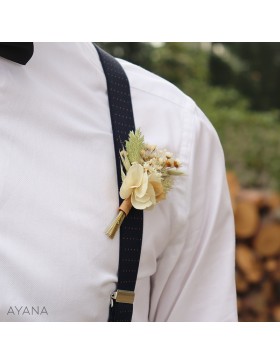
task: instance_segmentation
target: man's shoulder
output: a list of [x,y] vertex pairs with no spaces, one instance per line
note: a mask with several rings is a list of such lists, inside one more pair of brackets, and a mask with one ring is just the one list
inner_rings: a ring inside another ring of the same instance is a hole
[[[158,138],[164,139],[163,135],[167,135],[165,143],[168,147],[172,148],[171,144],[185,145],[189,148],[194,148],[196,144],[199,145],[201,138],[205,136],[209,143],[213,143],[221,148],[219,137],[215,128],[212,123],[192,98],[183,92],[172,83],[157,75],[137,65],[122,59],[116,59],[120,62],[128,77],[132,93],[133,105],[137,123],[142,127],[144,131],[150,131],[160,130]],[[139,115],[143,115],[147,116],[147,121],[143,120]],[[170,137],[174,135],[174,140]],[[150,125],[153,124],[154,128]]]
[[163,102],[172,105],[176,108],[176,106],[180,108],[185,108],[194,110],[196,106],[195,102],[189,96],[184,93],[177,87],[173,84],[165,79],[139,66],[125,60],[117,58],[124,69],[128,77],[130,84],[131,89],[147,95],[150,98],[152,98],[156,101]]
[[118,60],[127,74],[132,92],[132,95],[141,100],[140,105],[145,108],[146,104],[154,106],[149,108],[152,111],[153,115],[158,115],[158,113],[167,113],[169,117],[178,121],[181,121],[180,126],[188,126],[188,128],[195,130],[198,135],[204,130],[209,134],[209,138],[213,138],[217,139],[217,133],[212,123],[192,98],[183,92],[173,84],[165,79],[139,66],[125,60],[117,58]]

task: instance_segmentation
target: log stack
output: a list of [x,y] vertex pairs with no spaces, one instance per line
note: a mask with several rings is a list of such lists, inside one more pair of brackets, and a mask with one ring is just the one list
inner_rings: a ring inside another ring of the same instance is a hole
[[280,322],[280,195],[271,191],[252,189],[245,189],[241,187],[236,176],[232,172],[228,172],[227,177],[235,219],[236,241],[236,283],[237,289],[239,321],[252,322],[252,321],[265,322],[271,321],[276,322]]

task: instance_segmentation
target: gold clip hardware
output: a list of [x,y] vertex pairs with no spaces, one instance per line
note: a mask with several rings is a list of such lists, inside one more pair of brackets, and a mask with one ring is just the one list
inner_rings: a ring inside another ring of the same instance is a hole
[[117,302],[131,304],[133,304],[134,300],[135,294],[133,291],[123,290],[115,290],[111,295],[111,307],[113,307],[113,302],[114,300]]

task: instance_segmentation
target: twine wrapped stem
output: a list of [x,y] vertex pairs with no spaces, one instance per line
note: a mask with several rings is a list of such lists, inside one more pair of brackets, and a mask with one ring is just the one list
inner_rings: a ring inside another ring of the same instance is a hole
[[129,197],[123,201],[119,208],[119,212],[117,216],[113,221],[106,231],[106,235],[110,238],[113,239],[115,235],[125,218],[128,214],[131,209],[132,205],[131,202],[131,198]]

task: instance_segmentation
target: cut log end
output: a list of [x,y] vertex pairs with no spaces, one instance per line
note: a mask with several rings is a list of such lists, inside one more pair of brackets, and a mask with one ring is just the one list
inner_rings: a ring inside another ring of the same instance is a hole
[[235,212],[235,222],[236,234],[238,238],[245,239],[253,237],[256,233],[260,222],[260,218],[259,216],[257,207],[252,203],[248,201],[238,201]]
[[279,224],[272,222],[273,223],[268,223],[264,226],[262,227],[254,240],[253,245],[257,254],[263,257],[272,257],[276,255],[280,254],[280,224]]

